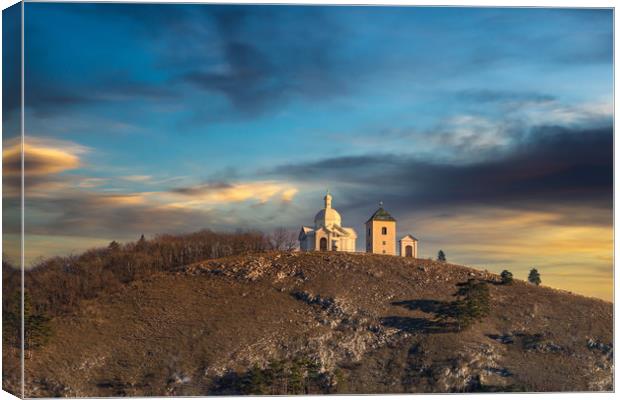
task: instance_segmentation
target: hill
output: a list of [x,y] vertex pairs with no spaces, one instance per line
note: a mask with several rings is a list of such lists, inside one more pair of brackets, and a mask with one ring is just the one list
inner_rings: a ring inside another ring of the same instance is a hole
[[[51,322],[53,334],[46,346],[33,350],[26,362],[26,396],[52,396],[192,395],[225,394],[461,392],[478,391],[584,391],[613,390],[612,303],[545,287],[538,287],[516,280],[510,285],[502,285],[498,275],[456,265],[425,260],[366,254],[269,252],[218,258],[152,274],[130,282],[113,292],[105,292],[81,301],[75,312],[54,317]],[[460,331],[446,315],[459,284],[473,278],[488,283],[491,304],[490,315]],[[17,376],[4,372],[4,388],[17,389]],[[10,354],[4,353],[4,364],[15,362]]]

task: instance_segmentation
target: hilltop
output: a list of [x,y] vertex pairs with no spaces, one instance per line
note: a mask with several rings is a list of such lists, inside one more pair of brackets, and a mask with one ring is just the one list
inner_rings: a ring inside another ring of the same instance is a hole
[[[248,393],[381,393],[497,391],[569,391],[613,390],[612,376],[613,304],[516,280],[510,285],[501,285],[499,275],[447,263],[372,254],[268,252],[225,257],[194,263],[131,281],[114,292],[103,292],[92,298],[81,300],[77,311],[51,319],[53,335],[46,345],[33,351],[26,363],[27,396],[95,396],[194,395]],[[452,300],[458,284],[472,278],[488,283],[491,302],[490,316],[460,332],[443,319],[441,313]],[[4,388],[17,388],[16,376],[4,373]],[[5,366],[12,356],[5,354]]]

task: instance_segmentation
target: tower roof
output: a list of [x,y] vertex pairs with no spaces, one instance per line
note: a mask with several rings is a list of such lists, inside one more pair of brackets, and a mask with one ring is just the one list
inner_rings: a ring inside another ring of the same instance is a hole
[[369,222],[373,220],[386,221],[396,221],[395,217],[394,219],[387,211],[385,211],[381,206],[370,218],[367,222]]

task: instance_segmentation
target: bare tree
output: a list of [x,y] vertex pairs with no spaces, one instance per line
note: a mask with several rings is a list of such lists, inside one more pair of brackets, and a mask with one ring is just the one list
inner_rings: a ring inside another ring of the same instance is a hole
[[274,230],[268,239],[271,250],[292,251],[297,248],[297,236],[294,231],[288,230],[282,227],[274,229]]

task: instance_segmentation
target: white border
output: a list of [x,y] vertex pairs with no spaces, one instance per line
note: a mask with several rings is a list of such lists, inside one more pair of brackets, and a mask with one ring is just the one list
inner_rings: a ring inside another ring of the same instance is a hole
[[[304,4],[327,5],[386,5],[409,6],[453,6],[486,7],[551,7],[574,8],[615,8],[615,2],[608,0],[592,0],[588,1],[572,0],[540,0],[536,1],[528,0],[505,0],[501,2],[488,0],[469,1],[465,0],[434,1],[424,0],[407,1],[399,0],[331,0],[300,1],[292,0],[287,1],[275,0],[253,0],[251,1],[241,1],[236,4]],[[438,396],[463,396],[474,399],[478,398],[485,399],[505,398],[534,399],[540,397],[547,399],[568,399],[573,400],[586,398],[591,399],[608,399],[615,398],[615,393],[595,393],[567,392],[563,393],[513,393],[497,394],[493,393],[485,394],[461,394],[415,395],[415,399],[432,399]],[[150,0],[116,1],[101,1],[101,2],[136,3],[203,3],[222,4],[231,3],[230,1],[216,0],[205,2],[169,0]],[[616,39],[617,21],[614,14],[614,115],[616,114],[618,104],[615,78],[618,68],[615,59],[618,47]],[[617,339],[619,324],[615,316],[615,306],[619,300],[619,295],[615,288],[615,263],[614,266],[614,344]],[[615,190],[620,179],[618,175],[619,167],[614,163],[614,205],[619,197]],[[373,398],[405,399],[412,399],[412,394],[400,395],[374,395]],[[0,0],[1,9],[4,9],[17,3],[15,0]],[[0,391],[0,400],[16,398],[6,392]],[[614,206],[614,228],[618,224],[620,216]],[[616,153],[620,148],[620,141],[614,140],[614,162]],[[228,399],[247,399],[255,396],[229,396]],[[361,396],[343,395],[339,399],[355,399]],[[294,399],[307,396],[277,396],[286,399]],[[614,372],[614,384],[618,383],[618,373],[615,367]],[[614,239],[614,255],[618,250],[620,246]],[[85,2],[77,0],[52,1],[47,2]],[[169,399],[169,397],[149,397],[148,399]],[[23,113],[22,114],[22,139],[24,126]],[[23,71],[24,54],[22,50],[22,75]],[[24,33],[22,20],[22,47]],[[0,18],[0,36],[2,29],[2,22]],[[22,204],[22,228],[23,226],[23,202]],[[42,0],[29,0],[30,3]],[[3,212],[0,206],[0,219]],[[2,114],[0,106],[0,122]],[[22,9],[22,19],[25,14]],[[22,95],[22,110],[24,99]],[[24,245],[22,240],[22,255]],[[2,167],[0,163],[0,177]],[[2,233],[0,224],[0,238]],[[199,399],[208,397],[194,397]],[[0,81],[0,92],[2,86]],[[2,366],[0,357],[0,368]],[[2,69],[0,64],[0,74]]]

